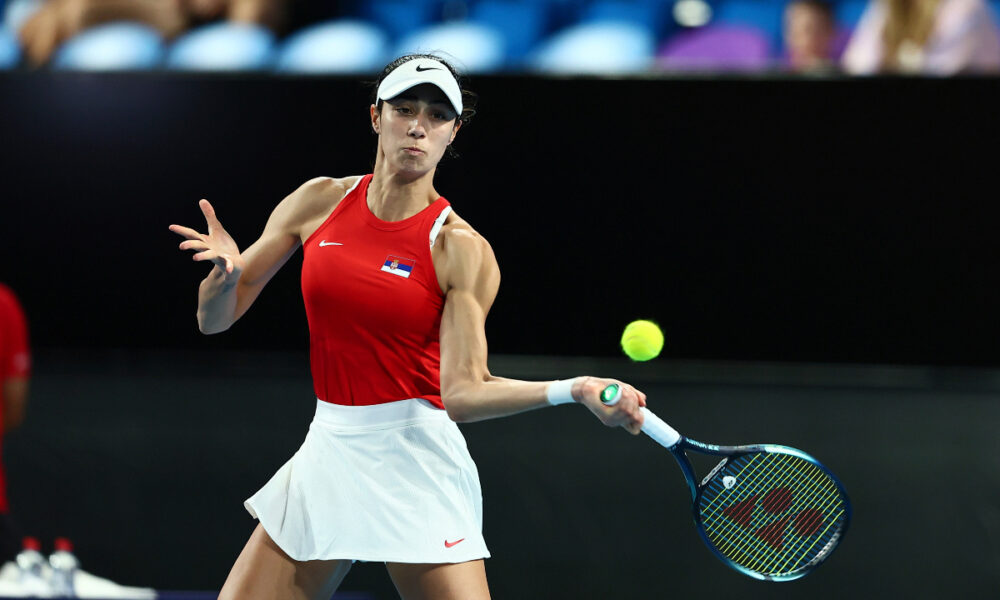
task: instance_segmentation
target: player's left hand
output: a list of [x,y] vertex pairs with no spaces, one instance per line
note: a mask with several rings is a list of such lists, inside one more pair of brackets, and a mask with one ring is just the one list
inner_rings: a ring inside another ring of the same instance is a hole
[[[579,404],[583,404],[589,408],[601,422],[610,427],[621,426],[634,435],[639,435],[644,419],[639,409],[646,406],[646,395],[629,384],[617,380],[593,377],[580,377],[573,385],[572,394]],[[621,386],[622,396],[618,403],[613,406],[607,406],[601,400],[601,393],[608,385],[617,384]]]

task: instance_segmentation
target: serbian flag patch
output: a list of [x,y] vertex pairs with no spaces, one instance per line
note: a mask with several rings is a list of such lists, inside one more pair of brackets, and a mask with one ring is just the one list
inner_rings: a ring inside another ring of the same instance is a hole
[[389,255],[381,268],[382,271],[388,272],[405,278],[409,278],[416,260]]

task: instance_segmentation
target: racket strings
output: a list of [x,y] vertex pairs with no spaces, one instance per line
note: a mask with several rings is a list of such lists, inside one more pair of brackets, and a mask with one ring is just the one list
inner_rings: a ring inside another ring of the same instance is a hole
[[[764,537],[768,544],[775,547],[780,547],[784,543],[784,536],[787,529],[789,519],[796,521],[790,525],[799,530],[803,529],[802,524],[797,522],[802,518],[803,513],[807,514],[806,519],[810,524],[816,520],[816,508],[807,508],[793,516],[788,516],[762,529],[767,531]],[[807,506],[817,501],[823,493],[832,491],[831,483],[828,479],[821,477],[817,478],[814,473],[809,473],[815,477],[805,489],[800,488],[788,492],[789,496],[797,495],[801,498],[806,496],[800,503]],[[769,558],[766,554],[750,565],[752,569],[772,572],[777,570],[774,563],[780,559],[781,555],[775,554]],[[799,539],[800,543],[796,545],[793,540],[792,545],[785,554],[789,557],[785,562],[797,556],[801,556],[802,542],[806,542],[811,538],[800,533]],[[779,487],[774,489],[788,490],[787,486],[795,475],[790,470],[784,480],[775,482]],[[772,559],[769,563],[764,561],[768,558]]]
[[[794,557],[810,539],[801,540],[793,547],[785,548],[785,533],[789,524],[789,516],[771,523],[767,526],[748,528],[746,520],[733,519],[740,527],[721,519],[715,526],[723,531],[716,531],[717,542],[720,548],[747,567],[756,570],[768,570],[767,559],[781,558],[783,554]],[[773,487],[758,503],[758,497],[765,476],[774,474],[764,467],[775,467],[762,462],[748,463],[749,471],[745,468],[740,472],[743,477],[743,488],[750,491],[748,499],[752,505],[762,504],[764,512],[776,513],[789,507],[786,502],[794,494],[801,497],[804,492],[815,491],[817,480],[812,479],[812,485],[808,487],[797,486],[794,491]],[[781,460],[783,468],[788,469],[791,459],[786,457]],[[787,481],[775,480],[768,484],[780,486]],[[809,521],[815,520],[815,513],[808,513],[812,517]],[[780,490],[784,493],[775,494],[774,489]],[[775,552],[782,549],[787,551],[783,553]],[[743,497],[749,494],[745,490]]]
[[[728,516],[742,527],[738,528],[724,520],[714,523],[717,529],[715,537],[716,546],[736,562],[741,563],[744,567],[763,572],[774,571],[766,563],[780,558],[784,555],[795,557],[796,548],[801,553],[803,543],[797,544],[797,548],[786,547],[785,536],[789,523],[790,514],[763,527],[747,527],[748,523],[745,514],[743,519],[737,518],[731,512]],[[800,496],[809,490],[799,486],[794,492],[780,488],[773,488],[758,503],[758,493],[752,493],[740,503],[752,503],[751,510],[758,504],[762,505],[765,512],[775,513],[787,508],[793,492]],[[749,473],[744,469],[741,474],[754,477],[750,481],[744,480],[744,486],[761,485],[761,476],[768,472],[762,468],[765,464],[756,464]],[[772,485],[780,485],[788,482],[774,481]],[[774,489],[781,490],[776,495]],[[783,462],[787,463],[789,459],[785,458]]]
[[842,528],[846,505],[836,484],[825,471],[810,462],[790,454],[772,452],[750,454],[734,460],[718,473],[703,491],[700,504],[701,523],[706,535],[721,554],[744,568],[770,575],[791,573],[813,562]]
[[[754,510],[758,502],[758,492],[764,486],[762,478],[769,474],[765,461],[756,461],[750,460],[745,463],[739,472],[735,473],[735,480],[740,482],[741,494],[726,509],[724,504],[718,501],[723,495],[716,496],[715,500],[702,508],[702,521],[707,532],[711,534],[716,547],[723,551],[730,559],[747,566],[768,555],[766,540],[774,535],[752,535],[761,530],[751,527]],[[705,502],[706,494],[703,498],[703,506]],[[728,516],[731,521],[722,518]]]
[[[806,463],[812,472],[814,482],[807,491],[812,494],[803,504],[812,506],[802,510],[796,514],[794,526],[799,534],[798,541],[793,543],[784,561],[778,557],[770,564],[765,567],[769,570],[782,572],[791,567],[791,563],[796,557],[803,558],[811,555],[814,550],[820,551],[826,546],[827,534],[832,527],[840,522],[840,516],[844,514],[843,500],[833,480],[819,468]],[[828,513],[833,518],[825,518]],[[820,531],[825,521],[826,527]]]
[[[789,514],[762,527],[736,529],[731,524],[725,526],[725,532],[731,543],[735,534],[737,541],[744,545],[741,549],[738,544],[729,543],[725,545],[727,550],[743,550],[743,566],[762,572],[775,572],[775,562],[786,556],[793,558],[800,556],[804,545],[811,540],[804,536],[799,538],[799,543],[789,542],[786,536],[790,525],[796,529],[803,529],[802,524],[796,522],[801,519],[802,511],[794,515]],[[817,480],[812,480],[812,485],[807,487],[797,486],[793,491],[784,486],[790,484],[787,479],[768,482],[774,486],[758,502],[756,494],[750,494],[754,505],[759,505],[764,512],[772,515],[779,514],[788,509],[794,496],[798,496],[800,500],[799,505],[806,504],[816,500],[807,496],[816,491]],[[765,469],[757,469],[755,481],[759,487],[762,481],[761,475],[766,474]],[[807,525],[816,520],[814,509],[806,509],[808,521]],[[785,458],[781,467],[787,469],[791,459]],[[758,514],[758,520],[768,516]],[[807,529],[806,534],[814,532]],[[746,534],[753,534],[748,539]]]
[[[797,569],[815,559],[816,555],[813,551],[821,551],[827,544],[818,545],[821,540],[826,540],[826,534],[837,522],[843,511],[836,511],[835,504],[841,502],[836,485],[820,471],[819,475],[805,492],[811,494],[801,505],[812,507],[803,509],[796,513],[790,525],[799,536],[791,538],[791,543],[783,554],[776,553],[767,561],[760,561],[751,567],[755,569],[773,573],[781,573]],[[824,529],[819,531],[826,520],[823,516],[829,511],[835,517],[828,520]]]

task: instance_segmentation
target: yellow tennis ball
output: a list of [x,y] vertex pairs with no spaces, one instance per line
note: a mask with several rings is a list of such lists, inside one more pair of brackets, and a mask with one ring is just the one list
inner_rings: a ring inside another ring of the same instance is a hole
[[636,320],[627,325],[622,335],[621,344],[624,353],[634,361],[646,361],[658,356],[662,349],[664,342],[664,335],[657,324],[648,320]]

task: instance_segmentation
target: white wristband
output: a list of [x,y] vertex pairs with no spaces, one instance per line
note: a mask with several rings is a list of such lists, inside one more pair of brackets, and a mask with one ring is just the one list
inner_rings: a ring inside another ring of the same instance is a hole
[[572,395],[572,387],[578,378],[571,378],[573,379],[559,380],[555,381],[549,384],[546,391],[547,400],[550,405],[556,405],[576,402]]

